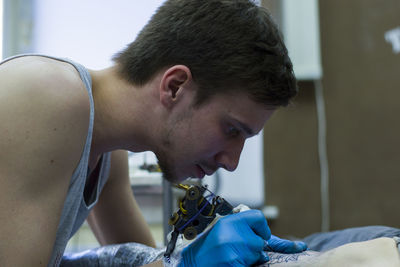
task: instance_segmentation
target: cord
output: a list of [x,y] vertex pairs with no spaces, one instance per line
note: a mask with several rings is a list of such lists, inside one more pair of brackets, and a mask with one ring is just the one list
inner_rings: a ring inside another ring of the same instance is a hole
[[327,152],[326,129],[326,119],[325,106],[322,81],[320,79],[314,81],[316,102],[317,115],[318,121],[318,150],[320,166],[321,186],[320,191],[321,189],[321,231],[325,232],[329,231],[330,227],[330,209],[329,186],[329,173]]
[[178,229],[178,231],[182,231],[182,229],[183,229],[190,223],[199,216],[200,213],[204,210],[206,206],[210,204],[208,199],[207,198],[211,197],[215,197],[215,196],[212,192],[208,190],[208,191],[212,193],[211,194],[207,196],[203,197],[205,198],[205,202],[199,211],[194,215],[182,226]]

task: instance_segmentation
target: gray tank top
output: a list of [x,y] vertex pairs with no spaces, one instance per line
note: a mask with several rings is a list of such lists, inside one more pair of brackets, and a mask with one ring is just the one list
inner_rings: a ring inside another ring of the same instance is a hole
[[88,92],[90,103],[90,119],[86,141],[80,161],[73,173],[68,190],[57,231],[56,239],[54,245],[52,254],[48,266],[58,266],[60,262],[68,241],[80,227],[87,217],[90,211],[97,202],[101,191],[108,178],[110,163],[110,153],[105,153],[101,158],[101,162],[99,162],[99,176],[92,192],[88,194],[93,196],[91,203],[87,205],[84,198],[84,192],[86,181],[89,175],[89,170],[88,166],[91,144],[93,130],[94,116],[94,104],[92,92],[92,87],[90,74],[85,67],[68,59],[62,59],[43,55],[25,54],[9,58],[0,63],[0,64],[18,57],[27,56],[40,56],[68,63],[75,67],[79,74]]

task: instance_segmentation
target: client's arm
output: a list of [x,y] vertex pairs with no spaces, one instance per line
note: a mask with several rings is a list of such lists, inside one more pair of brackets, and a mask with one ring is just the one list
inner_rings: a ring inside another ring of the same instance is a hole
[[310,267],[324,266],[328,267],[332,266],[352,266],[356,267],[360,266],[375,267],[384,266],[391,267],[400,266],[400,256],[394,239],[385,237],[363,242],[350,243],[322,253],[313,251],[307,251],[296,254],[283,254],[271,252],[267,252],[270,258],[269,262],[259,266],[283,266],[287,267],[296,266],[301,267],[305,266]]

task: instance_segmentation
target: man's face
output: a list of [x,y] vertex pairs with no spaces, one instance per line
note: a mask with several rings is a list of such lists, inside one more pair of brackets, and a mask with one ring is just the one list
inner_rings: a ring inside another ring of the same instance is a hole
[[207,102],[196,108],[191,104],[184,107],[172,115],[166,124],[165,130],[163,134],[161,147],[156,154],[165,178],[169,181],[175,183],[180,182],[189,177],[196,178],[202,178],[206,175],[211,175],[220,167],[224,168],[229,171],[234,171],[238,164],[240,156],[245,140],[250,137],[257,134],[262,130],[264,125],[274,111],[273,109],[268,109],[263,105],[255,102],[243,93],[242,94],[224,95],[217,95],[213,97]]

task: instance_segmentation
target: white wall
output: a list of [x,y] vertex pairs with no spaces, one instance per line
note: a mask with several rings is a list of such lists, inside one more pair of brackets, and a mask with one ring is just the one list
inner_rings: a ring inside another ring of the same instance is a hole
[[322,78],[322,71],[320,51],[319,22],[319,15],[318,0],[281,0],[282,10],[282,30],[287,48],[292,61],[296,77],[300,80],[314,80]]
[[113,54],[121,50],[128,44],[133,41],[140,30],[147,22],[156,9],[164,1],[162,0],[72,0],[63,0],[59,1],[49,0],[36,0],[34,14],[34,37],[33,48],[34,52],[56,56],[67,57],[77,61],[89,68],[97,69],[106,67],[112,64],[110,59]]

